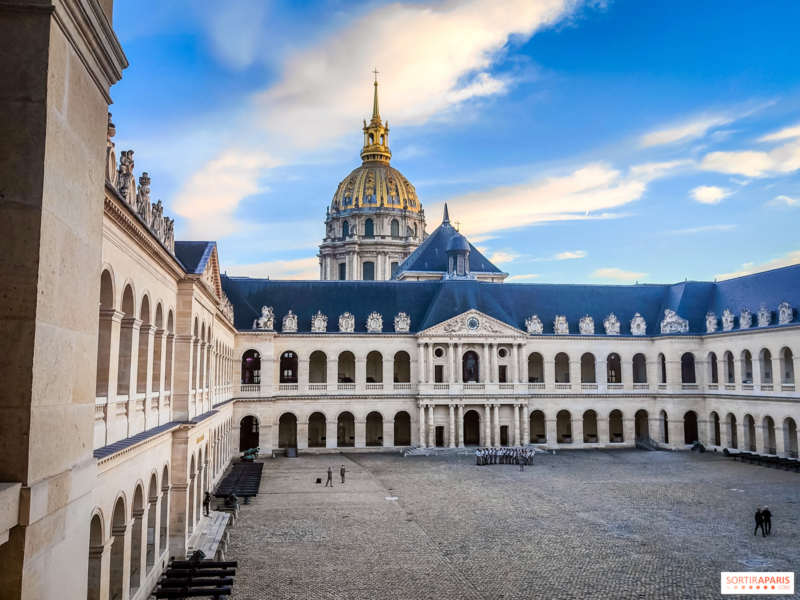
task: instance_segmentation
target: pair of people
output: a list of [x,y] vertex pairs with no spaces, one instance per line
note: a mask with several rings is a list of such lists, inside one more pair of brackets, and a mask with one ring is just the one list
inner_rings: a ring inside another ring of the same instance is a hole
[[516,464],[520,466],[520,470],[524,470],[524,465],[528,465],[532,464],[534,453],[533,449],[522,449],[502,448],[498,449],[492,448],[478,448],[475,453],[476,455],[476,465],[511,464]]
[[758,508],[755,514],[755,526],[754,535],[756,535],[760,527],[762,533],[762,537],[765,537],[771,534],[771,521],[772,513],[766,505],[763,509]]
[[[332,467],[329,467],[327,471],[327,478],[325,486],[326,487],[330,486],[333,487],[332,479],[333,475]],[[344,484],[345,482],[345,478],[346,470],[345,465],[342,465],[340,469],[341,483]]]

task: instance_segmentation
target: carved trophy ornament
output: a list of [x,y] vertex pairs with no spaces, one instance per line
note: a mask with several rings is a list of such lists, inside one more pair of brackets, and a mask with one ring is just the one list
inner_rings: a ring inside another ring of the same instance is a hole
[[382,316],[376,312],[372,312],[367,319],[367,331],[371,333],[378,333],[382,332],[383,327],[383,323]]
[[718,327],[717,319],[714,312],[709,311],[706,316],[706,333],[712,333],[716,331]]
[[679,316],[673,311],[669,309],[666,309],[664,318],[661,323],[661,334],[688,333],[689,329],[689,324],[687,320]]
[[758,318],[758,327],[765,327],[771,325],[772,316],[771,312],[766,304],[762,303],[757,314]]
[[327,316],[323,315],[320,310],[312,318],[311,331],[317,333],[322,332],[326,332],[327,328]]
[[407,333],[410,331],[411,319],[406,313],[402,312],[395,317],[394,322],[395,332],[400,333]]
[[133,172],[135,165],[133,156],[134,150],[121,151],[119,162],[117,188],[120,194],[129,205],[134,206],[136,198],[136,182]]
[[298,320],[297,316],[293,314],[294,313],[290,310],[283,318],[282,323],[282,332],[297,332],[298,328]]
[[221,311],[225,317],[229,322],[233,323],[234,319],[234,311],[233,306],[226,294],[222,291],[222,300],[219,306]]
[[633,318],[630,323],[631,334],[635,336],[642,336],[646,335],[646,322],[644,318],[637,312]]
[[554,322],[554,333],[561,335],[569,334],[569,327],[568,322],[566,316],[556,315]]
[[105,177],[115,188],[117,184],[117,165],[115,149],[115,145],[112,141],[112,139],[116,134],[115,124],[112,121],[112,114],[108,112],[107,139],[107,146],[106,169]]
[[744,307],[741,311],[740,318],[740,329],[749,329],[752,325],[752,314],[749,308]]
[[350,312],[345,312],[340,316],[339,321],[339,332],[350,333],[354,332],[355,328],[355,318]]
[[779,306],[778,310],[779,318],[779,324],[783,325],[791,323],[794,319],[792,306],[787,302],[782,302]]
[[147,172],[143,172],[139,179],[139,187],[137,193],[135,209],[137,213],[143,219],[146,224],[152,228],[152,208],[150,200],[150,187],[151,180]]
[[621,325],[617,317],[616,317],[612,311],[606,318],[603,323],[606,335],[620,335]]
[[532,315],[531,317],[525,320],[525,325],[528,333],[531,334],[539,335],[543,333],[543,324],[537,315]]
[[586,315],[580,319],[579,324],[579,330],[581,335],[593,335],[595,331],[593,318],[588,315]]
[[269,331],[273,330],[274,326],[274,315],[272,307],[263,306],[262,308],[261,317],[255,320],[253,329]]
[[729,331],[733,329],[735,319],[734,315],[730,309],[726,308],[723,312],[722,319],[722,323],[723,331]]

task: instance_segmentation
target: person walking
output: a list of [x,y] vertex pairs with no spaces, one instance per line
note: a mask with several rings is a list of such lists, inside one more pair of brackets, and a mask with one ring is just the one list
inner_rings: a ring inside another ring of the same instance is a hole
[[325,486],[326,488],[330,484],[331,487],[333,487],[332,478],[333,472],[331,467],[329,467],[327,471],[327,478]]
[[345,482],[345,474],[346,472],[345,465],[342,465],[340,470],[341,482],[343,485]]
[[203,506],[205,516],[209,516],[210,509],[212,497],[210,493],[211,492],[206,491],[204,495]]
[[771,517],[772,515],[769,509],[765,506],[762,512],[762,516],[764,521],[764,528],[766,535],[771,535]]
[[766,537],[766,534],[764,530],[764,519],[763,514],[760,508],[758,508],[755,514],[755,526],[754,535],[756,535],[759,528],[761,528],[762,533],[762,537]]
[[521,472],[524,471],[524,460],[523,460],[520,458],[518,459],[519,469]]

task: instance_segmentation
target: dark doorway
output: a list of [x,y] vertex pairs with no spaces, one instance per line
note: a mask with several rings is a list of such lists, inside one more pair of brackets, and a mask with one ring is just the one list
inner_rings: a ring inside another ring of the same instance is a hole
[[372,412],[368,414],[366,421],[366,446],[383,446],[383,418],[381,414],[377,412]]
[[462,361],[463,379],[463,383],[479,382],[479,360],[477,354],[473,351],[469,351],[464,354]]
[[241,383],[247,385],[256,384],[260,384],[260,370],[261,364],[260,354],[255,350],[248,350],[243,354],[242,361],[242,366]]
[[684,416],[684,429],[685,441],[684,443],[688,445],[693,443],[698,440],[698,425],[696,412],[688,411]]
[[355,447],[354,426],[354,418],[352,414],[348,412],[344,412],[338,416],[337,431],[337,447]]
[[279,424],[279,448],[297,448],[297,420],[296,416],[290,413],[285,413],[280,417]]
[[239,451],[242,452],[254,448],[259,447],[259,424],[257,419],[251,415],[243,418],[240,424],[240,444]]
[[435,429],[435,443],[437,447],[444,447],[444,426],[437,426]]
[[324,448],[326,445],[326,418],[322,413],[316,412],[311,415],[309,419],[308,432],[308,444],[309,448]]
[[480,445],[480,417],[476,410],[468,410],[464,416],[464,445]]
[[411,445],[411,421],[410,416],[406,411],[402,411],[395,414],[394,425],[394,446],[406,446]]
[[500,426],[500,442],[501,446],[509,446],[509,426]]

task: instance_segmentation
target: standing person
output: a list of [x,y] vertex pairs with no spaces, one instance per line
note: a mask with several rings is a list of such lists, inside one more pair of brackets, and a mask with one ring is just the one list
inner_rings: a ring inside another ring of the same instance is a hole
[[331,467],[329,467],[327,471],[327,478],[325,486],[326,488],[330,484],[331,487],[333,487],[332,478],[333,472]]
[[767,506],[765,506],[762,512],[762,516],[764,521],[764,528],[767,536],[771,534],[771,517],[772,515]]
[[761,528],[762,532],[762,537],[766,537],[764,530],[764,519],[763,514],[760,508],[758,508],[755,514],[755,521],[756,525],[755,526],[754,535],[756,535],[759,528]]
[[475,453],[476,457],[476,466],[478,466],[481,464],[480,449],[477,449]]
[[342,465],[340,470],[341,482],[343,485],[345,482],[345,474],[346,472],[345,465]]
[[205,516],[209,516],[210,507],[212,498],[210,492],[206,491],[204,495],[203,506]]
[[520,457],[518,460],[519,468],[520,471],[524,471],[524,459],[523,461]]

